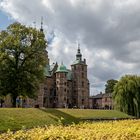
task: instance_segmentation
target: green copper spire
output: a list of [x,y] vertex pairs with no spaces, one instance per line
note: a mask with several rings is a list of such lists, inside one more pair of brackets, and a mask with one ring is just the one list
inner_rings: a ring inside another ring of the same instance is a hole
[[82,64],[86,65],[86,60],[84,60],[86,59],[82,60],[82,55],[80,49],[80,44],[78,42],[77,45],[78,47],[76,55],[76,60],[71,64],[74,65],[78,64]]
[[57,72],[68,72],[66,67],[63,63],[63,61],[60,66],[59,65],[56,71]]

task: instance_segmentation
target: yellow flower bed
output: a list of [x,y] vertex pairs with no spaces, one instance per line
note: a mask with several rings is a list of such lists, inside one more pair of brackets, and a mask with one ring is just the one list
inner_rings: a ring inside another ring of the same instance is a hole
[[140,140],[140,120],[126,120],[122,121],[118,121],[100,122],[92,122],[94,123],[89,122],[77,124],[75,124],[67,126],[61,126],[63,125],[57,126],[40,127],[28,130],[20,130],[14,133],[14,132],[9,131],[6,133],[0,134],[0,140],[49,140],[47,139],[52,140]]

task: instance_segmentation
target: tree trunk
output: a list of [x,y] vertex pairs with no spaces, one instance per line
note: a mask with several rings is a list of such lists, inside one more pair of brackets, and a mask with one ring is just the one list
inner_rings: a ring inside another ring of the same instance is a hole
[[16,107],[16,101],[17,95],[12,95],[12,106],[15,107]]

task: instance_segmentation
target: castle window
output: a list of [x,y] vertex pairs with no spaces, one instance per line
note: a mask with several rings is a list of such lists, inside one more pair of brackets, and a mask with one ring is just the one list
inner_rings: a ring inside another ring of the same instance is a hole
[[46,103],[47,99],[46,97],[44,98],[43,99],[43,105]]
[[47,95],[47,89],[48,88],[44,87],[44,95]]
[[53,94],[53,89],[51,87],[50,92],[51,97]]
[[82,88],[84,86],[84,82],[82,82]]
[[67,104],[69,104],[69,99],[67,99]]
[[44,86],[44,90],[47,90],[46,86],[45,88]]
[[66,89],[63,90],[66,92]]
[[84,99],[82,99],[82,106],[84,103]]
[[76,70],[76,66],[74,66],[74,70]]
[[74,105],[76,105],[76,98],[74,98],[73,101]]
[[51,104],[53,101],[53,99],[52,98],[49,99],[50,101]]
[[76,81],[74,81],[74,86],[76,86]]
[[84,73],[82,73],[82,78],[84,78]]
[[57,89],[58,91],[58,86]]
[[65,84],[66,85],[67,85],[66,81]]

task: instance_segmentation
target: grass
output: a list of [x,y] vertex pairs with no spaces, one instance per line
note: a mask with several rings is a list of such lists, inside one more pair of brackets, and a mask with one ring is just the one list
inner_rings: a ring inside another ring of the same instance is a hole
[[131,117],[126,114],[118,111],[112,110],[94,110],[88,109],[84,110],[78,109],[58,109],[61,111],[65,113],[73,116],[74,117],[81,119],[105,119],[120,118],[128,118]]
[[0,111],[0,131],[7,131],[8,129],[12,130],[25,129],[34,127],[39,126],[49,125],[53,124],[57,125],[58,124],[66,124],[77,123],[82,120],[85,119],[106,118],[104,119],[119,118],[132,118],[126,114],[117,111],[111,110],[94,110],[86,109],[88,110],[76,109],[44,109],[26,108],[1,108]]

